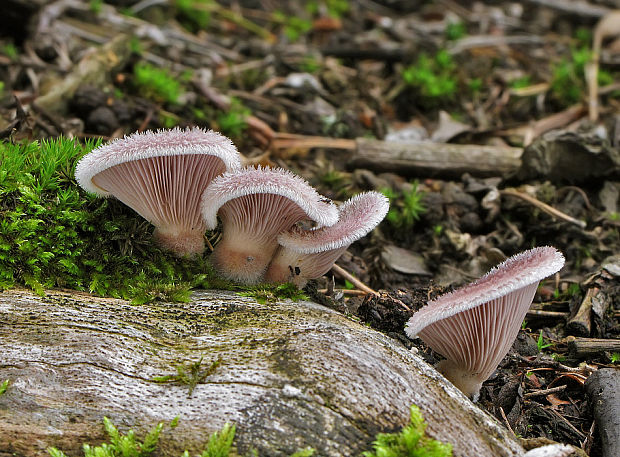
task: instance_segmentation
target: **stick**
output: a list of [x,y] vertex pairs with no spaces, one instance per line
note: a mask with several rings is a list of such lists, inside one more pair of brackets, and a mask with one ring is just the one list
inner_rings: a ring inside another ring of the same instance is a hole
[[[368,294],[368,292],[362,290],[354,289],[340,289],[340,293],[341,292],[345,295],[360,296],[364,296]],[[330,291],[327,289],[319,289],[318,292],[328,295],[326,294]]]
[[554,393],[561,392],[565,390],[567,386],[566,385],[562,385],[556,387],[529,392],[523,395],[524,398],[530,398],[539,396],[543,396]]
[[412,175],[459,177],[466,172],[479,177],[502,176],[516,172],[521,164],[520,158],[522,153],[522,148],[500,147],[484,145],[465,145],[446,143],[433,143],[429,142],[412,144],[359,138],[356,141],[357,149],[347,165],[352,168],[366,168],[375,171],[387,171],[407,175]]
[[585,338],[570,336],[566,338],[569,351],[572,355],[579,357],[586,357],[597,353],[606,351],[613,352],[620,352],[620,339],[605,339]]
[[578,220],[550,206],[527,194],[518,191],[514,189],[506,189],[500,190],[500,194],[519,198],[535,206],[553,217],[569,222],[578,226],[582,229],[586,227],[586,223],[584,221]]
[[607,14],[611,9],[602,6],[598,6],[582,0],[526,0],[526,3],[532,3],[565,13],[573,14],[581,18],[599,18]]
[[511,426],[503,409],[504,408],[500,406],[499,409],[501,415],[504,420],[507,427],[514,436],[514,432]]
[[336,264],[332,265],[332,271],[340,276],[345,279],[351,282],[354,286],[368,294],[379,295],[378,293],[353,276],[341,267]]
[[589,336],[591,332],[591,325],[592,303],[593,299],[599,291],[595,286],[587,290],[586,294],[579,307],[576,313],[567,323],[569,330],[581,336]]
[[547,318],[560,319],[564,319],[568,318],[569,314],[568,312],[549,311],[533,309],[527,311],[526,316],[532,318]]
[[281,149],[300,149],[323,148],[329,148],[351,150],[356,149],[356,141],[348,139],[335,138],[315,136],[310,136],[282,133],[277,133],[272,143],[272,149],[276,150]]

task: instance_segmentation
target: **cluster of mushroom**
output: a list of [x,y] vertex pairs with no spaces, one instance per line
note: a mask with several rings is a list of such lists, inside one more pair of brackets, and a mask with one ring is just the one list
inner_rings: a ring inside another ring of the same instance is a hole
[[292,282],[302,288],[308,280],[324,275],[348,246],[371,231],[386,215],[389,205],[387,198],[375,191],[359,194],[338,207],[330,200],[322,196],[302,178],[284,169],[242,167],[240,154],[229,139],[211,130],[174,128],[155,132],[137,133],[96,148],[78,162],[75,174],[77,182],[86,190],[104,197],[114,196],[137,212],[155,226],[154,239],[162,247],[181,257],[199,255],[205,251],[204,232],[217,228],[218,216],[222,224],[222,238],[211,255],[211,261],[218,272],[225,278],[246,284],[262,282]]
[[[205,250],[204,233],[217,227],[219,218],[222,224],[222,238],[211,255],[212,264],[223,277],[245,284],[292,282],[300,287],[326,273],[350,244],[367,234],[385,217],[389,206],[387,198],[376,192],[362,193],[337,206],[321,195],[303,179],[286,170],[266,168],[242,168],[240,155],[231,141],[218,133],[197,128],[183,130],[176,129],[134,134],[99,147],[81,159],[76,168],[76,179],[84,189],[104,197],[114,196],[155,225],[154,238],[159,245],[181,257],[201,254]],[[518,254],[499,265],[477,281],[431,301],[411,317],[405,330],[409,338],[419,336],[433,349],[446,357],[436,368],[470,397],[477,397],[482,383],[489,377],[508,351],[532,302],[538,283],[546,277],[559,271],[565,262],[562,253],[550,247],[540,247]]]

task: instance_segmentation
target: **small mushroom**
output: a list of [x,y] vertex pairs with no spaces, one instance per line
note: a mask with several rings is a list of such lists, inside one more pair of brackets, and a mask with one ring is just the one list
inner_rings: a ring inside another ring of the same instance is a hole
[[208,229],[214,229],[217,225],[217,214],[222,221],[222,238],[215,247],[210,261],[223,278],[246,284],[253,284],[262,281],[266,269],[278,246],[277,237],[281,233],[289,230],[297,224],[310,222],[319,226],[333,225],[338,220],[338,212],[336,207],[331,201],[322,196],[302,178],[285,169],[249,168],[227,173],[215,179],[205,190],[202,205],[202,213]]
[[508,351],[517,335],[524,318],[532,302],[538,285],[541,280],[559,271],[564,264],[564,256],[553,247],[538,247],[515,255],[494,268],[478,280],[437,298],[431,301],[412,316],[406,325],[405,331],[410,338],[418,336],[432,349],[446,357],[436,367],[439,371],[470,398],[477,399],[482,383],[491,375]]
[[175,128],[154,132],[136,133],[101,146],[93,150],[78,162],[75,173],[79,185],[88,191],[103,197],[114,196],[154,225],[154,238],[159,245],[180,257],[200,254],[205,250],[204,235],[206,227],[200,213],[200,203],[203,192],[212,179],[228,170],[241,168],[240,155],[231,140],[214,131],[197,128],[185,129]]
[[292,282],[301,288],[311,279],[319,278],[330,270],[334,263],[347,248],[355,241],[363,237],[380,223],[386,215],[389,208],[389,200],[383,195],[377,192],[367,192],[358,195],[348,200],[339,207],[339,219],[337,223],[331,226],[310,230],[305,230],[300,227],[295,227],[290,231],[280,234],[277,241],[280,245],[269,267],[265,276],[266,281],[275,283]]

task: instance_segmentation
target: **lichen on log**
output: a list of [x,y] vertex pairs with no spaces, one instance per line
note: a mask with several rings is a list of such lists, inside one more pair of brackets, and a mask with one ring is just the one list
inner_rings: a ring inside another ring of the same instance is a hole
[[[236,447],[241,454],[255,448],[260,455],[287,456],[301,448],[314,447],[321,456],[358,455],[369,447],[377,432],[396,431],[408,423],[411,403],[419,406],[428,424],[428,436],[454,445],[454,456],[518,456],[524,453],[517,440],[487,414],[475,406],[425,362],[393,340],[338,313],[313,303],[288,301],[260,304],[252,298],[221,291],[196,291],[189,303],[155,303],[137,306],[121,300],[96,298],[87,294],[54,291],[41,298],[27,291],[12,290],[0,293],[0,379],[11,379],[9,390],[0,397],[0,455],[44,456],[48,446],[54,446],[72,455],[81,455],[81,445],[103,441],[102,417],[107,416],[122,430],[131,428],[143,434],[156,423],[180,416],[179,426],[164,433],[160,442],[163,455],[180,455],[185,448],[194,453],[201,451],[209,435],[228,422],[237,424]],[[205,367],[221,357],[221,364],[189,393],[187,384],[155,382],[154,378],[176,374],[176,367],[202,360]]]

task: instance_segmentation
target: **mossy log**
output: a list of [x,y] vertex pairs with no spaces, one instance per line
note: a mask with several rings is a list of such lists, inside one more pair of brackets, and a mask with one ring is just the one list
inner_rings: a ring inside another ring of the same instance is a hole
[[[132,427],[139,435],[160,421],[169,421],[180,415],[179,425],[161,436],[162,455],[180,455],[185,448],[194,454],[204,448],[208,436],[228,422],[237,424],[236,446],[240,454],[255,448],[261,456],[287,456],[301,448],[313,446],[319,456],[355,456],[368,449],[377,432],[394,431],[408,423],[410,404],[418,404],[428,424],[427,434],[436,439],[454,444],[454,456],[521,456],[524,450],[502,426],[468,400],[431,367],[395,341],[336,312],[313,303],[285,301],[265,304],[225,291],[196,291],[189,303],[134,305],[122,300],[95,298],[86,294],[53,291],[41,298],[29,292],[12,290],[0,293],[0,381],[10,379],[9,389],[0,398],[0,456],[16,455],[43,456],[50,445],[63,450],[69,455],[79,456],[83,443],[97,444],[105,438],[101,420],[107,415],[122,431]],[[154,382],[155,377],[176,374],[176,367],[201,360],[204,367],[221,358],[221,364],[194,389],[190,398],[187,384]]]

